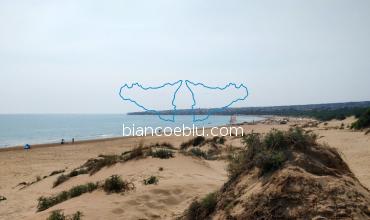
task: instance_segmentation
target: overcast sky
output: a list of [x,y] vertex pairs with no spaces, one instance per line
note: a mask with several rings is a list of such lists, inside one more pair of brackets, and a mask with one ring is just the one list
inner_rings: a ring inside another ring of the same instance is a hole
[[[122,1],[30,0],[0,0],[0,113],[116,113],[140,110],[129,103],[121,101],[118,95],[119,89],[124,83],[140,82],[145,85],[152,86],[181,79],[187,79],[213,86],[222,86],[230,82],[245,83],[251,93],[247,100],[235,106],[265,106],[370,100],[370,0],[283,0],[279,1],[213,0]],[[212,97],[208,104],[216,103],[217,99]],[[155,102],[162,102],[159,96]]]

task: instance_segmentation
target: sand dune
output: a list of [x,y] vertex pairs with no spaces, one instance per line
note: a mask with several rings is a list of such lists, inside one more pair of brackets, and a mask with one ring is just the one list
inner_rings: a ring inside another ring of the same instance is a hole
[[[66,169],[66,172],[78,167],[90,158],[94,158],[101,154],[119,154],[138,145],[142,141],[146,144],[162,141],[171,142],[176,148],[188,137],[150,137],[138,138],[121,138],[108,140],[92,141],[61,146],[46,146],[35,148],[27,152],[19,149],[0,151],[0,194],[8,199],[0,202],[0,219],[46,219],[52,210],[61,209],[67,214],[82,210],[84,215],[83,219],[172,219],[181,216],[183,212],[196,197],[201,197],[208,193],[219,189],[227,179],[227,174],[225,170],[226,160],[204,160],[176,153],[174,158],[164,160],[155,158],[148,158],[120,163],[102,170],[91,176],[87,174],[78,176],[71,179],[59,186],[52,188],[53,183],[58,175],[48,177],[21,190],[16,186],[21,182],[33,182],[37,176],[43,177],[48,175],[55,170]],[[339,150],[352,171],[364,186],[370,188],[370,135],[366,135],[362,132],[354,132],[347,129],[339,129],[341,123],[350,124],[354,119],[348,119],[343,122],[331,121],[327,125],[321,124],[316,127],[306,127],[305,130],[311,130],[320,136],[319,141],[327,143]],[[101,190],[94,191],[66,201],[41,212],[36,212],[37,202],[38,197],[52,195],[77,185],[93,181],[101,181],[113,174],[119,174],[124,180],[132,181],[137,189],[122,194],[107,194]],[[268,132],[272,127],[285,130],[296,123],[300,126],[307,124],[307,120],[290,119],[288,124],[281,125],[272,121],[255,125],[244,125],[246,133],[252,131],[264,133]],[[159,183],[155,185],[144,185],[141,181],[151,175],[159,176]],[[240,139],[228,136],[226,144],[241,146]],[[163,167],[163,171],[159,171],[159,167]]]

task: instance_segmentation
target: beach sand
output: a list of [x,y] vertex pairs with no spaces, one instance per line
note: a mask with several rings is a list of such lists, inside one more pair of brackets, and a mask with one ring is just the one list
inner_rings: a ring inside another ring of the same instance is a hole
[[[89,141],[72,144],[58,145],[43,145],[27,151],[19,148],[0,150],[0,196],[4,196],[8,199],[0,202],[0,219],[46,219],[52,210],[63,210],[65,214],[70,214],[80,210],[83,214],[83,219],[173,219],[180,216],[192,201],[220,188],[227,179],[226,160],[204,160],[176,153],[175,157],[170,159],[146,158],[117,164],[101,170],[93,175],[81,175],[73,178],[59,186],[52,188],[53,183],[58,175],[48,177],[23,189],[16,185],[22,182],[32,182],[38,177],[48,176],[52,171],[64,169],[69,171],[80,166],[90,158],[95,158],[100,154],[120,154],[137,146],[141,143],[147,144],[166,141],[178,148],[181,143],[191,137],[134,137]],[[339,150],[352,171],[365,187],[370,188],[370,135],[366,135],[362,132],[355,132],[346,128],[355,118],[349,118],[343,121],[331,121],[325,126],[323,122],[316,127],[314,121],[289,118],[288,124],[280,124],[278,117],[253,125],[243,125],[246,133],[251,131],[265,133],[274,128],[286,130],[295,125],[304,126],[306,130],[311,130],[319,135],[319,142],[326,143]],[[114,174],[120,175],[124,180],[132,181],[137,189],[121,194],[107,194],[101,190],[94,191],[66,201],[41,212],[37,212],[37,199],[41,196],[50,196],[77,185],[97,181],[101,181]],[[159,183],[155,185],[143,185],[142,180],[152,175],[159,176]],[[241,146],[240,138],[228,137],[226,144]],[[342,122],[345,129],[340,129]],[[159,171],[159,167],[163,167],[163,171]]]

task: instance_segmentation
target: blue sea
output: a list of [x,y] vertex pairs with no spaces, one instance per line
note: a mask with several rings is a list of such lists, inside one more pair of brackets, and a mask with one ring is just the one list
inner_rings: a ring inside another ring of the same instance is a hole
[[[27,144],[56,143],[60,142],[62,138],[69,142],[73,137],[75,141],[82,140],[98,139],[103,138],[118,137],[122,136],[122,129],[123,125],[128,126],[143,127],[147,126],[156,127],[175,127],[184,125],[189,127],[193,127],[192,116],[176,116],[176,122],[165,122],[161,120],[156,116],[146,115],[131,115],[109,114],[24,114],[6,115],[4,114],[0,116],[0,147],[4,147],[17,146]],[[224,125],[229,124],[230,116],[210,116],[208,120],[194,124],[194,125],[208,127]],[[264,118],[257,116],[237,116],[237,123],[257,121]]]

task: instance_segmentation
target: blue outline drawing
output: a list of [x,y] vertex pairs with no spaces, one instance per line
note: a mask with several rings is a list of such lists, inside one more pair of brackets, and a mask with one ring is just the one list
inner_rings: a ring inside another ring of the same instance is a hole
[[[144,110],[148,112],[152,112],[156,114],[162,120],[166,121],[175,122],[175,118],[176,106],[174,103],[178,91],[181,87],[183,82],[183,80],[179,80],[173,83],[166,83],[160,86],[156,87],[144,87],[138,83],[134,83],[130,86],[127,84],[126,84],[120,88],[120,90],[119,94],[122,99],[126,101],[129,101],[133,103]],[[171,86],[178,84],[176,83],[180,83],[179,87],[176,89],[173,95],[172,103],[174,114],[172,115],[172,119],[168,119],[164,118],[161,117],[160,111],[152,110],[148,109],[142,105],[133,100],[132,99],[123,97],[122,92],[122,88],[123,90],[126,86],[129,89],[134,88],[132,87],[136,85],[139,87],[144,90],[155,89],[159,89],[164,87],[168,85],[172,85]]]
[[[160,119],[164,121],[175,122],[176,108],[178,107],[174,103],[178,92],[182,85],[184,81],[185,81],[186,86],[192,94],[193,105],[191,106],[193,122],[198,122],[207,120],[211,114],[217,112],[226,110],[229,107],[236,102],[245,100],[249,94],[247,87],[243,84],[238,85],[235,83],[230,83],[223,87],[215,87],[207,86],[202,83],[195,83],[189,80],[188,80],[179,80],[173,83],[166,83],[160,86],[156,87],[144,87],[138,83],[134,83],[130,85],[126,84],[120,88],[119,95],[123,100],[132,102],[133,103],[145,111],[155,113]],[[180,84],[173,94],[172,102],[173,110],[172,119],[167,119],[162,117],[160,111],[148,109],[142,105],[133,100],[129,98],[125,98],[122,94],[122,90],[125,88],[132,89],[135,85],[144,90],[155,89],[159,89],[164,87],[168,85],[172,86],[177,84],[180,83]],[[207,114],[204,118],[200,119],[196,119],[195,111],[194,107],[196,106],[196,102],[195,95],[193,91],[189,86],[189,84],[196,86],[200,85],[207,89],[220,90],[224,90],[233,85],[236,89],[245,88],[246,94],[244,97],[236,99],[232,101],[227,105],[219,108],[209,109]]]
[[[191,108],[193,112],[193,122],[202,121],[207,120],[211,114],[212,113],[213,113],[226,110],[226,108],[230,107],[233,104],[239,101],[243,101],[244,100],[248,97],[249,93],[247,87],[243,84],[239,84],[241,85],[237,86],[236,83],[230,83],[228,84],[224,87],[215,87],[207,86],[202,83],[195,83],[191,81],[187,80],[185,80],[185,83],[187,87],[190,91],[192,95],[193,103],[192,108]],[[243,88],[246,90],[246,94],[244,97],[236,99],[232,101],[227,105],[222,107],[213,109],[209,109],[208,114],[202,119],[196,119],[195,114],[194,115],[195,111],[194,107],[196,106],[195,94],[189,86],[189,84],[196,86],[200,85],[204,87],[204,88],[216,90],[224,90],[230,87],[230,86],[234,86],[237,89]]]

